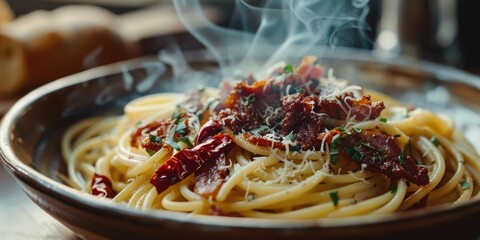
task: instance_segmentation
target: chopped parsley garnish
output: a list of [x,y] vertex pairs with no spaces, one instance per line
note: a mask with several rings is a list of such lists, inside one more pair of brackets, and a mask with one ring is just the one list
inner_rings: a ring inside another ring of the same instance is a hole
[[284,73],[288,74],[289,73],[293,73],[294,70],[292,64],[289,64],[285,66],[284,69]]
[[387,123],[388,120],[385,118],[380,118],[380,121],[384,123]]
[[290,147],[289,145],[289,149],[292,151],[300,151],[301,150],[300,146],[295,145],[291,145]]
[[261,125],[261,126],[257,128],[250,131],[250,133],[255,134],[253,135],[257,135],[263,132],[270,130],[270,128],[266,125]]
[[304,93],[305,91],[303,87],[299,87],[295,88],[295,93]]
[[353,152],[352,159],[355,161],[360,161],[362,159],[363,155],[361,147],[357,146],[356,146],[352,149],[354,150]]
[[370,143],[361,142],[361,145],[371,150],[378,151],[382,151],[382,149],[375,147],[371,145],[370,144]]
[[337,163],[338,159],[339,149],[340,141],[340,137],[338,137],[332,141],[330,152],[330,160],[331,164],[335,165]]
[[335,192],[330,192],[330,197],[335,207],[336,205],[337,207],[339,200],[338,191],[333,191]]
[[192,148],[194,146],[189,137],[187,136],[183,136],[185,137],[181,137],[179,140],[179,141],[184,143],[190,148]]
[[340,137],[338,137],[332,141],[332,149],[334,150],[338,150],[340,142]]
[[336,165],[336,164],[338,161],[338,153],[331,153],[330,158],[330,163],[334,165]]
[[403,169],[406,170],[407,170],[407,166],[405,160],[406,156],[404,152],[401,152],[398,158],[398,160],[402,166]]
[[432,144],[436,147],[438,147],[440,144],[439,140],[434,136],[430,139],[430,140]]
[[362,148],[359,146],[355,146],[353,147],[346,147],[345,150],[346,154],[352,157],[352,160],[359,162],[362,158],[363,157]]
[[179,151],[181,150],[178,144],[174,140],[175,131],[176,127],[172,127],[165,142],[165,143],[169,145],[173,148]]
[[252,94],[250,95],[245,99],[242,101],[243,105],[248,107],[249,106],[255,101],[255,95]]
[[149,133],[149,138],[151,142],[156,143],[162,142],[161,141],[162,139],[160,137],[150,134]]
[[155,151],[150,149],[146,149],[147,153],[151,156],[152,156],[157,152]]
[[185,123],[185,121],[182,121],[178,123],[175,127],[175,133],[181,134],[185,134],[186,132],[187,127]]
[[346,131],[345,130],[345,128],[340,126],[336,128],[338,129],[338,130],[342,132]]
[[178,120],[181,118],[182,114],[183,113],[178,112],[174,112],[171,117],[172,119],[177,121]]
[[294,137],[293,132],[291,132],[283,138],[287,139],[286,140],[294,142],[292,141],[294,141]]
[[471,187],[471,184],[469,182],[465,181],[461,181],[460,184],[460,188],[463,189],[467,189]]
[[360,133],[362,130],[359,128],[353,128],[353,131],[357,132],[355,133]]
[[396,184],[392,186],[390,190],[391,193],[394,194],[397,192],[398,186],[397,184]]

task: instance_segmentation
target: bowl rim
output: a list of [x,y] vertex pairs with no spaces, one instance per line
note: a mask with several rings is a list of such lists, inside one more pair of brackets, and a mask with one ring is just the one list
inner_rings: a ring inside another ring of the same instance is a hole
[[[39,186],[41,191],[48,192],[50,196],[60,198],[68,202],[113,212],[134,218],[139,218],[156,221],[160,220],[220,227],[242,228],[277,229],[336,228],[369,225],[372,224],[385,224],[395,222],[400,222],[442,214],[452,214],[456,211],[480,203],[479,199],[457,206],[437,206],[422,210],[388,215],[374,216],[366,216],[332,219],[310,219],[302,220],[280,219],[262,219],[195,215],[164,210],[146,211],[122,207],[124,204],[113,204],[109,202],[71,188],[44,175],[23,162],[15,153],[11,144],[12,138],[11,134],[16,122],[28,108],[30,104],[51,93],[76,84],[92,81],[100,77],[120,73],[126,69],[135,69],[141,67],[140,63],[144,61],[159,61],[155,58],[145,57],[134,59],[99,67],[62,78],[35,89],[17,101],[4,116],[0,126],[0,158],[10,173],[24,184]],[[461,82],[480,89],[480,77],[448,66],[440,65],[402,56],[397,58],[381,59],[382,65],[403,66],[431,74],[439,80]],[[379,58],[371,55],[367,55],[361,51],[357,51],[353,54],[337,55],[341,57],[329,57],[330,59],[367,61],[372,62],[380,62]]]

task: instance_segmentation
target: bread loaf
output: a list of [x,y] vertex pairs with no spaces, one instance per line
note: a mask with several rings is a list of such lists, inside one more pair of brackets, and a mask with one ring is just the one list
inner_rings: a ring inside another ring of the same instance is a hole
[[136,56],[134,45],[125,41],[115,31],[115,17],[108,11],[93,6],[66,6],[50,12],[44,11],[35,11],[0,27],[0,96],[4,96],[21,91],[27,91],[50,81],[93,67],[122,60]]
[[0,24],[7,22],[10,22],[13,18],[13,14],[9,6],[4,0],[0,0]]

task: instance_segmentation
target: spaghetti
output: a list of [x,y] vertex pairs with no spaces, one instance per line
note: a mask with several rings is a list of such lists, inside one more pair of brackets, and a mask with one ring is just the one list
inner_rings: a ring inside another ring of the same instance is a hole
[[68,167],[68,176],[64,179],[69,185],[85,192],[139,209],[161,209],[199,214],[269,218],[303,219],[308,218],[341,217],[372,214],[386,214],[443,204],[456,205],[480,197],[480,158],[477,152],[454,127],[453,122],[448,118],[420,108],[410,109],[383,94],[348,85],[330,73],[323,77],[323,69],[315,63],[316,57],[305,57],[297,68],[285,64],[272,70],[266,80],[255,81],[251,77],[238,83],[224,82],[219,90],[210,89],[196,90],[185,94],[161,93],[140,98],[129,103],[123,116],[84,120],[71,127],[64,135],[62,141],[62,153]]

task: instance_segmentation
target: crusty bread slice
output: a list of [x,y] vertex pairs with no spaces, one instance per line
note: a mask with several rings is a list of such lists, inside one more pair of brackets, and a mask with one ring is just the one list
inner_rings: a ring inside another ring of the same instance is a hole
[[26,61],[25,52],[21,42],[20,42],[0,33],[0,96],[4,97],[14,91],[21,88],[25,81],[27,75],[26,70]]
[[0,24],[9,22],[13,20],[14,16],[14,15],[7,2],[3,0],[0,0]]
[[22,16],[7,24],[0,24],[0,76],[0,97],[28,91],[46,83],[77,72],[90,68],[127,59],[137,55],[130,47],[131,43],[125,41],[114,29],[114,15],[106,10],[91,6],[67,6],[51,11],[38,10]]

